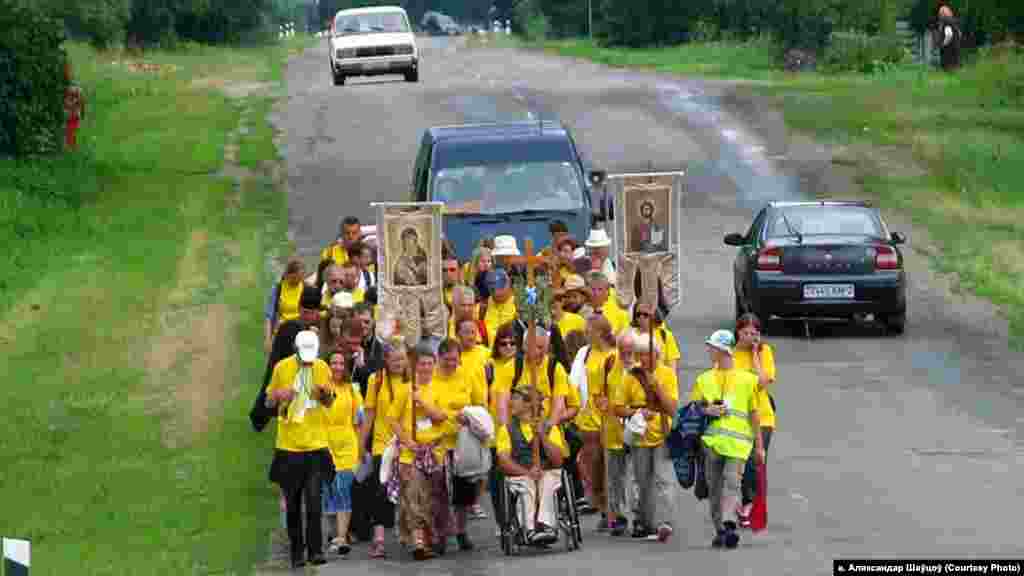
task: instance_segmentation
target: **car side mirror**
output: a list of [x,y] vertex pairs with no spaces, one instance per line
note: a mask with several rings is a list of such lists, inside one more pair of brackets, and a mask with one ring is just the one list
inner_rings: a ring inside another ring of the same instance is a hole
[[891,240],[893,244],[906,244],[906,236],[899,232],[892,232],[891,235]]
[[742,246],[746,244],[746,240],[744,236],[738,233],[730,233],[724,237],[724,244],[732,246]]

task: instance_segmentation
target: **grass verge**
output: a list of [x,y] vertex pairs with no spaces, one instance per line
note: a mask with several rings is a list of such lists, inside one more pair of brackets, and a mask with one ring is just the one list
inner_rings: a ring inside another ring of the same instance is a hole
[[[770,81],[754,89],[772,98],[783,110],[787,125],[833,143],[845,144],[851,155],[835,161],[857,166],[865,192],[886,207],[901,209],[939,241],[942,252],[932,258],[938,270],[956,273],[960,286],[996,303],[1007,315],[1013,336],[1024,337],[1024,194],[1018,184],[1024,180],[1024,52],[1005,47],[987,51],[957,73],[947,74],[915,66],[892,69],[884,74],[831,76],[819,74],[790,75],[775,69],[775,48],[760,41],[744,43],[711,43],[639,50],[601,47],[587,40],[575,39],[529,44],[557,54],[587,59],[611,66],[645,68],[671,73]],[[924,172],[901,169],[889,154],[894,151]]]
[[78,153],[52,159],[0,160],[0,234],[9,258],[0,272],[0,335],[6,384],[0,391],[0,400],[10,407],[0,426],[0,491],[5,505],[0,534],[32,540],[33,574],[142,574],[245,573],[266,555],[266,534],[277,518],[266,473],[272,434],[253,435],[246,415],[263,374],[261,327],[267,254],[285,242],[285,197],[268,181],[255,177],[238,186],[219,175],[228,138],[247,107],[252,107],[250,135],[241,141],[239,155],[252,164],[275,158],[264,114],[265,102],[229,98],[215,88],[281,81],[282,60],[300,41],[279,46],[247,49],[204,48],[183,52],[146,54],[145,61],[163,66],[156,72],[136,71],[129,57],[72,45],[69,51],[89,102]]

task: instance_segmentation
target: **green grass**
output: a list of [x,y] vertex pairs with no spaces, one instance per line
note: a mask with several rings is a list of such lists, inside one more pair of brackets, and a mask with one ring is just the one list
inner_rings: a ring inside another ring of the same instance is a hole
[[608,48],[586,39],[549,40],[538,44],[540,48],[560,55],[590,60],[613,67],[646,68],[661,72],[731,78],[771,79],[780,76],[774,68],[773,59],[777,51],[773,45],[759,39],[744,43],[712,42],[689,45],[640,49]]
[[[266,478],[273,433],[253,434],[246,415],[264,373],[261,340],[262,304],[266,284],[265,255],[281,247],[286,225],[284,195],[259,178],[240,189],[210,174],[219,170],[227,135],[238,123],[240,108],[214,90],[200,88],[208,79],[281,81],[281,61],[291,46],[240,49],[208,48],[186,52],[146,54],[146,61],[178,66],[164,76],[127,71],[122,54],[99,54],[77,44],[69,48],[89,106],[78,153],[52,159],[0,160],[0,236],[8,256],[0,272],[0,332],[5,380],[0,399],[9,408],[0,425],[0,492],[3,496],[2,535],[32,539],[33,574],[143,574],[246,573],[267,554],[267,534],[277,519],[275,499]],[[258,103],[251,114],[247,158],[253,162],[275,158],[262,113],[266,104]],[[191,418],[188,391],[196,389],[207,418]]]

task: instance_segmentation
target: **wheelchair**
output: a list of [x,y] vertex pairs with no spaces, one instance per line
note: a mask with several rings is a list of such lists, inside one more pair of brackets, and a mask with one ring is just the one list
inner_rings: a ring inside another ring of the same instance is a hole
[[[556,531],[564,541],[567,551],[582,549],[582,532],[572,483],[565,470],[560,468],[560,487],[556,488],[554,496],[556,501]],[[542,549],[550,548],[551,544],[536,544],[528,541],[525,527],[521,525],[518,513],[518,504],[519,494],[512,489],[507,479],[502,478],[502,497],[504,512],[504,524],[501,528],[501,547],[507,557],[527,547]]]

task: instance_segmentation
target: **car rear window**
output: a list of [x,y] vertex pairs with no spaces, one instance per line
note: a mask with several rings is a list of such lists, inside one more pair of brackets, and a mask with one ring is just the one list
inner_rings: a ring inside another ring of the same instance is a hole
[[810,205],[808,206],[792,206],[777,210],[768,222],[766,236],[775,238],[791,236],[795,232],[805,236],[822,235],[851,235],[884,238],[881,223],[873,209],[857,206],[832,206]]

